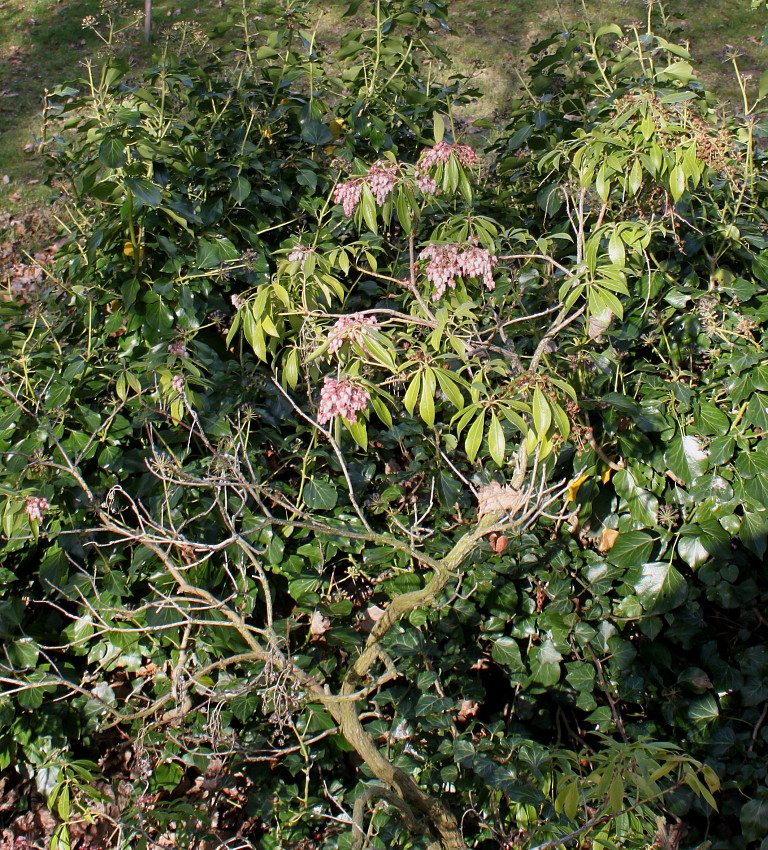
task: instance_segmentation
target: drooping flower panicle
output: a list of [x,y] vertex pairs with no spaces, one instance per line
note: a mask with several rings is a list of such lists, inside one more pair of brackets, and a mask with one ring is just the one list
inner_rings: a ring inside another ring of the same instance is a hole
[[423,150],[416,167],[416,185],[425,194],[437,194],[438,184],[434,177],[429,174],[429,170],[439,164],[446,164],[453,155],[462,166],[469,167],[476,165],[478,160],[476,152],[469,145],[452,144],[442,141],[431,148],[427,148]]
[[357,412],[364,410],[370,399],[370,394],[365,388],[355,384],[348,378],[335,379],[331,377],[326,377],[320,393],[320,403],[317,420],[320,425],[326,424],[337,415],[345,419],[351,424],[357,424]]
[[467,167],[475,166],[478,161],[477,152],[469,145],[452,144],[442,141],[430,148],[422,150],[417,166],[420,171],[424,172],[438,164],[446,164],[453,154],[461,165]]
[[26,512],[31,520],[34,521],[41,522],[43,518],[43,512],[49,508],[49,504],[46,498],[42,497],[28,497],[25,508]]
[[348,217],[352,216],[359,202],[362,193],[364,178],[355,178],[354,180],[348,181],[337,185],[334,191],[334,202],[338,204],[342,204],[344,214]]
[[387,160],[379,160],[370,167],[367,177],[367,182],[379,206],[383,205],[389,195],[393,191],[398,171],[397,164]]
[[297,243],[288,255],[288,260],[291,262],[297,262],[299,265],[301,270],[303,270],[307,259],[308,255],[314,251],[314,248],[310,246],[305,246],[299,243]]
[[395,187],[399,169],[398,164],[382,158],[369,167],[367,175],[338,184],[334,191],[334,202],[342,204],[344,213],[348,217],[353,214],[359,202],[364,185],[368,185],[378,205],[382,206]]
[[363,348],[365,347],[363,338],[367,329],[375,330],[379,325],[374,316],[366,316],[361,313],[354,313],[342,317],[337,320],[330,331],[328,336],[329,342],[328,348],[331,353],[336,353],[341,347],[345,341],[353,341]]
[[481,278],[487,289],[492,290],[496,287],[492,272],[497,262],[496,257],[487,249],[471,244],[460,251],[459,246],[451,244],[443,245],[432,244],[425,247],[418,256],[429,261],[425,269],[426,277],[435,288],[432,300],[437,301],[444,293],[447,288],[455,289],[457,276]]

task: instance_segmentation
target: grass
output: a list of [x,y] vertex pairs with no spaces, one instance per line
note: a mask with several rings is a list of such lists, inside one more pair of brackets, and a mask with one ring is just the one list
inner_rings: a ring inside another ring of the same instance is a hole
[[[0,0],[0,75],[0,209],[10,212],[43,203],[47,193],[41,182],[42,163],[33,146],[40,133],[39,115],[44,90],[79,75],[81,61],[99,51],[99,41],[92,31],[81,26],[83,17],[99,13],[97,0]],[[469,74],[484,94],[472,117],[495,117],[503,114],[505,103],[517,89],[517,73],[523,69],[527,48],[538,37],[586,18],[596,24],[646,19],[647,10],[643,0],[557,0],[554,7],[549,0],[452,0],[450,8],[455,33],[439,37],[454,61],[451,70]],[[739,104],[740,98],[732,67],[722,59],[727,44],[742,50],[741,71],[754,78],[767,66],[768,53],[760,41],[768,15],[750,9],[746,0],[673,0],[665,11],[671,23],[680,28],[680,38],[689,42],[703,80],[726,100]],[[154,23],[195,19],[205,31],[228,14],[232,0],[161,0],[154,5]],[[340,28],[345,0],[326,0],[331,6],[318,15],[325,27]],[[149,62],[152,54],[137,31],[126,51],[140,66]],[[132,0],[134,8],[140,8],[140,0]]]

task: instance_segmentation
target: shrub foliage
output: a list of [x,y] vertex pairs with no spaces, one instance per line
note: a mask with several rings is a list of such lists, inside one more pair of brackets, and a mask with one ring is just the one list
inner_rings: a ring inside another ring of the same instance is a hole
[[[472,96],[459,80],[436,83],[429,28],[445,21],[441,4],[380,0],[330,57],[296,4],[266,8],[216,53],[189,28],[179,27],[157,65],[138,78],[113,59],[49,98],[51,169],[68,216],[56,275],[24,303],[3,302],[1,398],[3,565],[0,762],[33,777],[58,820],[53,846],[70,847],[74,825],[97,820],[106,847],[151,847],[171,835],[178,846],[331,847],[703,847],[767,846],[765,575],[768,493],[768,363],[765,352],[768,216],[757,116],[764,91],[745,87],[742,119],[725,118],[695,78],[687,51],[651,30],[576,29],[533,46],[525,96],[510,104],[508,124],[484,151],[461,138],[454,108]],[[98,750],[121,738],[132,742],[127,775],[113,784]],[[98,818],[106,800],[117,811],[108,830]]]

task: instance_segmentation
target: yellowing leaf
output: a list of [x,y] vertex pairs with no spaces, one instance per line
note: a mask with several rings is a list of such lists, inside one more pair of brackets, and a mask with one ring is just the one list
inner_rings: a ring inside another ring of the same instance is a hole
[[565,499],[564,498],[565,504],[575,500],[577,494],[582,484],[588,480],[590,476],[586,475],[581,475],[572,482],[571,482],[566,490]]
[[612,467],[606,467],[600,475],[600,479],[603,484],[607,483],[610,481],[613,471]]
[[329,125],[329,128],[334,138],[335,139],[339,139],[345,132],[345,128],[346,122],[342,119],[333,119]]

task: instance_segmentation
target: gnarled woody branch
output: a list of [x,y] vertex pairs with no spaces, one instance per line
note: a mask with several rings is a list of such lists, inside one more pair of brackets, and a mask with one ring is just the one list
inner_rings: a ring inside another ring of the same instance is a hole
[[[423,588],[394,597],[372,629],[359,655],[352,659],[337,694],[300,667],[285,653],[268,617],[265,626],[252,625],[231,604],[187,579],[191,553],[196,565],[216,555],[229,542],[259,554],[249,541],[249,529],[236,530],[232,521],[224,523],[231,536],[229,541],[204,544],[190,539],[178,528],[167,527],[162,520],[153,519],[144,507],[126,493],[129,518],[115,510],[109,499],[102,505],[94,499],[77,464],[57,440],[60,464],[80,485],[100,523],[97,531],[107,536],[107,540],[90,544],[100,546],[142,545],[156,556],[183,596],[194,598],[217,610],[247,645],[248,651],[205,668],[212,669],[250,661],[270,665],[293,680],[302,689],[308,699],[322,704],[337,724],[339,730],[382,786],[365,794],[357,808],[358,824],[366,805],[374,796],[392,804],[403,816],[407,826],[427,833],[442,850],[466,850],[460,825],[446,803],[422,790],[413,779],[384,756],[364,727],[357,703],[394,676],[389,663],[385,675],[373,680],[371,669],[385,655],[382,642],[389,631],[408,613],[434,604],[453,578],[458,580],[461,566],[484,536],[493,531],[522,527],[556,495],[534,481],[517,504],[513,515],[500,509],[482,515],[443,558],[428,557],[410,543],[371,530],[365,522],[362,529],[349,530],[349,535],[407,552],[411,558],[433,572]],[[179,484],[198,487],[205,484],[215,492],[219,512],[227,512],[226,501],[217,497],[223,489],[248,493],[261,508],[265,519],[254,524],[260,531],[265,523],[314,529],[318,533],[346,534],[344,530],[319,521],[278,495],[270,497],[267,488],[247,479],[240,464],[232,463],[226,475],[218,474],[209,479],[185,476],[178,464],[170,471],[148,464],[151,471],[163,480],[176,477]],[[165,696],[147,710],[122,715],[127,720],[155,713],[171,701]],[[287,513],[282,519],[274,516],[263,503],[265,495]],[[27,410],[43,427],[48,426],[33,411]],[[112,711],[111,723],[120,722]],[[202,430],[196,418],[194,431]],[[204,434],[203,442],[212,449]]]

